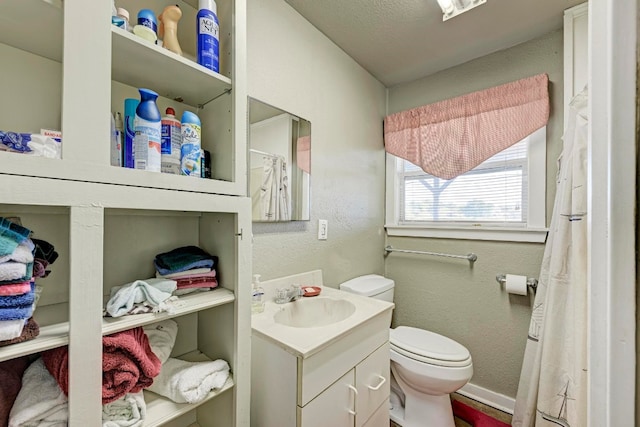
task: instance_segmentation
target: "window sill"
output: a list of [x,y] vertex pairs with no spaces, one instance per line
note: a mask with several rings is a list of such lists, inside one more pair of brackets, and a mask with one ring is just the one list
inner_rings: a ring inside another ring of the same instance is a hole
[[481,228],[477,227],[433,227],[385,225],[388,236],[417,237],[458,239],[521,242],[544,243],[546,240],[548,229],[544,228],[493,228],[485,227]]

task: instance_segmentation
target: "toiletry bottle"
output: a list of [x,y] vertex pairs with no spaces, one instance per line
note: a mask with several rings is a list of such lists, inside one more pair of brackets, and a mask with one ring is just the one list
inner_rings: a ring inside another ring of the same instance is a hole
[[171,5],[166,7],[158,17],[159,23],[158,37],[163,40],[163,47],[179,55],[183,55],[177,37],[177,28],[178,22],[182,16],[182,11],[178,5]]
[[166,109],[166,115],[162,118],[161,125],[161,172],[180,175],[181,147],[182,138],[180,121],[175,118],[175,110],[170,107]]
[[120,160],[121,158],[121,145],[117,131],[116,121],[114,118],[113,114],[110,114],[111,127],[110,134],[111,145],[110,154],[110,164],[113,166],[121,166]]
[[200,165],[201,149],[201,122],[197,115],[189,111],[185,111],[182,116],[181,123],[182,138],[181,151],[181,175],[201,177]]
[[214,0],[199,0],[199,9],[197,15],[197,20],[196,24],[197,30],[197,63],[215,72],[219,72],[219,23],[217,15],[217,6]]
[[135,122],[134,155],[134,160],[135,168],[155,172],[161,172],[161,116],[157,106],[156,101],[158,94],[148,89],[139,89],[141,100],[136,109]]
[[129,17],[130,19],[129,13],[126,9],[119,7],[115,10],[117,10],[117,16],[122,19],[124,20],[124,24],[123,29],[127,31],[131,31],[132,30],[129,23]]
[[119,162],[118,166],[123,166],[123,156],[124,134],[123,121],[121,113],[117,112],[115,116],[115,125],[117,141],[119,148],[119,155],[118,162]]
[[251,310],[252,314],[255,313],[260,313],[264,311],[264,307],[265,303],[264,300],[264,289],[260,285],[260,275],[256,273],[253,277],[254,279],[252,283],[252,295]]
[[137,19],[137,25],[133,28],[133,33],[138,36],[155,44],[157,40],[157,20],[155,14],[152,10],[148,9],[142,9],[138,12]]
[[126,98],[124,104],[124,127],[125,125],[124,133],[123,156],[123,166],[127,168],[134,168],[134,156],[135,120],[135,114],[139,101],[133,98]]

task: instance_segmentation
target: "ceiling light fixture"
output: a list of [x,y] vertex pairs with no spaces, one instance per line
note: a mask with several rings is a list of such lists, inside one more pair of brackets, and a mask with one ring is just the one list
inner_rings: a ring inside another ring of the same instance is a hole
[[485,3],[488,0],[437,0],[438,3],[443,12],[443,21],[445,21]]

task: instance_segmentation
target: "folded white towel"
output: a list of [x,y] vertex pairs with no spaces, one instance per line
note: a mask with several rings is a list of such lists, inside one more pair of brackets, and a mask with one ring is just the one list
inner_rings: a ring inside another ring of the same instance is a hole
[[141,427],[146,417],[146,405],[142,391],[127,394],[122,398],[110,403],[103,405],[102,410],[102,427]]
[[169,358],[175,343],[178,329],[178,325],[173,319],[168,319],[142,327],[147,336],[151,348],[154,353],[160,360],[164,364]]
[[5,262],[0,264],[0,281],[7,281],[20,279],[26,276],[27,268],[26,264],[17,262]]
[[156,271],[156,277],[159,278],[175,279],[180,278],[186,276],[200,275],[210,273],[212,269],[210,268],[196,268],[180,272],[168,274],[164,276]]
[[19,337],[22,333],[22,332],[26,319],[19,319],[17,320],[10,320],[0,321],[0,341],[10,340]]
[[125,315],[131,311],[135,304],[144,302],[154,307],[158,306],[166,300],[171,297],[172,292],[176,290],[178,284],[173,280],[151,278],[153,279],[138,280],[120,287],[112,292],[112,298],[107,302],[106,311],[113,317],[119,317]]
[[227,362],[221,359],[215,361],[205,362],[188,362],[173,358],[169,358],[163,365],[160,374],[155,378],[153,384],[147,389],[168,398],[177,403],[197,403],[205,399],[211,391],[223,387],[229,376],[229,366]]
[[22,387],[16,398],[9,417],[9,427],[66,427],[68,423],[68,407],[67,398],[46,368],[41,358],[38,358],[29,366],[23,375]]
[[12,254],[9,254],[4,256],[0,256],[0,264],[8,261],[13,261],[26,264],[34,261],[33,253],[32,252],[34,248],[32,241],[30,239],[26,239],[23,243],[19,244]]

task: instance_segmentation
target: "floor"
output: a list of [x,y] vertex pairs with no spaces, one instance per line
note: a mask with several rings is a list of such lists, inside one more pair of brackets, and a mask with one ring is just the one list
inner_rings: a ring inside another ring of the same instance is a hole
[[[510,425],[512,417],[511,414],[506,413],[488,406],[481,403],[465,397],[461,395],[454,393],[451,398],[457,400],[482,412],[498,420]],[[474,427],[469,424],[461,419],[455,418],[455,427]],[[392,421],[390,421],[390,427],[400,427]]]

